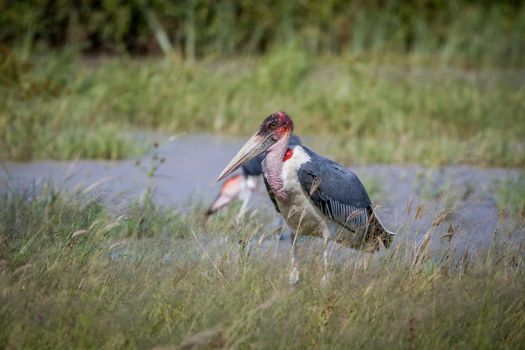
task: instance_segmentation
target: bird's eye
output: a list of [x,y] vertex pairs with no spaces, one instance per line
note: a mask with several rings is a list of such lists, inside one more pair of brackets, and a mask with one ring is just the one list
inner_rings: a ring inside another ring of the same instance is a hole
[[277,123],[276,121],[272,121],[269,125],[269,128],[273,130],[274,129],[277,127]]

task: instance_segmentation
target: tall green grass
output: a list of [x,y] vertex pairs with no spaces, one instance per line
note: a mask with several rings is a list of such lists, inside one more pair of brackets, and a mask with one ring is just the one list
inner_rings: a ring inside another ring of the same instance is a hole
[[500,210],[508,212],[517,216],[518,218],[523,219],[525,218],[525,173],[521,173],[517,178],[513,180],[503,181],[497,183],[497,193],[498,205]]
[[399,240],[393,248],[372,258],[367,269],[363,269],[364,256],[357,253],[344,263],[335,263],[331,282],[325,289],[319,286],[322,270],[317,257],[302,258],[303,280],[297,288],[290,289],[287,282],[288,254],[250,254],[245,246],[237,243],[243,238],[268,236],[259,219],[235,225],[228,215],[207,223],[200,222],[196,210],[177,215],[145,201],[120,213],[110,213],[104,204],[79,195],[66,195],[50,188],[43,191],[5,191],[0,200],[0,347],[13,348],[149,348],[155,346],[193,348],[342,348],[465,348],[492,349],[522,348],[525,343],[525,285],[523,244],[494,242],[489,250],[470,255],[448,251],[431,254],[428,249]]
[[124,2],[104,1],[84,1],[80,3],[44,0],[24,0],[0,4],[0,41],[21,48],[27,53],[49,47],[65,47],[82,43],[85,50],[93,52],[144,53],[173,50],[191,59],[213,55],[254,54],[265,53],[292,41],[311,54],[327,53],[338,54],[412,55],[416,57],[436,58],[465,65],[496,65],[522,67],[525,62],[525,6],[520,1],[501,1],[497,2],[458,0],[436,1],[398,0],[348,1],[342,0],[320,1],[311,0],[294,2],[279,0],[256,2],[244,0],[183,0],[175,2],[164,0]]
[[26,61],[10,52],[0,69],[5,77],[0,85],[0,158],[18,160],[45,158],[71,159],[75,157],[115,159],[138,153],[142,149],[127,136],[135,129],[154,129],[164,133],[207,132],[243,135],[252,133],[264,117],[278,110],[286,110],[293,118],[299,135],[316,135],[315,140],[326,140],[323,150],[346,162],[383,162],[466,163],[490,166],[523,166],[525,158],[523,139],[525,132],[525,91],[520,71],[464,70],[449,65],[412,63],[384,58],[369,59],[352,55],[314,57],[294,46],[287,46],[266,56],[218,60],[210,59],[192,63],[173,55],[166,59],[140,59],[110,58],[88,61],[57,54]]

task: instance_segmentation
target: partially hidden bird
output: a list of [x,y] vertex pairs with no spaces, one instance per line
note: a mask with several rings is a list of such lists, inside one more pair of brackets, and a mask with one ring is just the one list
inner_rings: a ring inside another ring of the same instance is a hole
[[276,209],[282,216],[287,225],[296,238],[292,241],[290,283],[295,284],[300,280],[296,255],[296,239],[301,235],[321,237],[323,241],[323,260],[326,278],[328,274],[328,242],[331,240],[354,249],[375,252],[382,247],[387,248],[391,245],[395,234],[384,227],[379,220],[366,189],[356,174],[347,168],[314,152],[303,145],[289,144],[294,127],[292,119],[284,112],[277,112],[267,117],[262,123],[257,131],[238,152],[218,177],[217,181],[222,180],[245,163],[262,155],[262,168],[264,181],[268,193]]

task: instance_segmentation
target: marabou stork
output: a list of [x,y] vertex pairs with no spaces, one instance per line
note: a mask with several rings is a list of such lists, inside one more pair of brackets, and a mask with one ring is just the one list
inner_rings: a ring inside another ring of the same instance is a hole
[[[376,216],[369,195],[356,174],[333,161],[319,155],[302,145],[290,145],[289,141],[293,131],[293,122],[285,112],[277,112],[267,117],[262,123],[259,129],[237,153],[219,176],[218,181],[226,177],[247,161],[264,154],[264,159],[262,165],[264,181],[269,195],[273,202],[276,210],[280,213],[295,236],[302,235],[323,237],[323,260],[326,278],[328,267],[328,241],[332,240],[352,248],[371,252],[390,245],[395,234],[385,229]],[[299,274],[295,258],[296,246],[294,237],[292,245],[290,281],[292,285],[299,281]]]
[[[241,207],[238,213],[239,217],[243,216],[246,212],[251,195],[256,188],[258,177],[263,174],[262,163],[265,157],[265,153],[260,155],[242,164],[241,169],[243,174],[233,176],[227,179],[223,184],[217,197],[209,207],[205,214],[206,217],[214,213],[221,208],[229,204],[235,200],[240,199],[242,203]],[[290,145],[300,145],[301,143],[300,139],[295,135],[291,135],[289,142]]]

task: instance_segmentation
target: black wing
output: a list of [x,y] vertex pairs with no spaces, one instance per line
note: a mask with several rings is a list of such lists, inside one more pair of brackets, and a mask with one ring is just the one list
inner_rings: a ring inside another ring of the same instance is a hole
[[244,175],[247,176],[258,176],[262,174],[262,168],[261,163],[264,159],[265,158],[265,154],[263,153],[257,157],[250,160],[242,165],[242,170]]
[[309,195],[312,202],[323,214],[339,224],[354,232],[367,226],[372,216],[372,204],[365,188],[357,176],[351,171],[328,159],[318,155],[304,147],[311,160],[301,166],[298,172],[298,177],[304,191]]
[[289,140],[289,146],[302,145],[301,141],[299,137],[295,135],[291,135],[290,139]]

